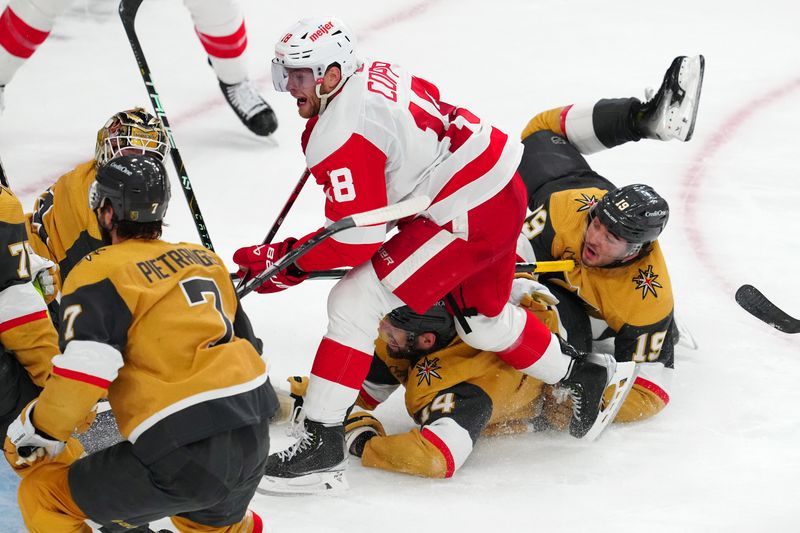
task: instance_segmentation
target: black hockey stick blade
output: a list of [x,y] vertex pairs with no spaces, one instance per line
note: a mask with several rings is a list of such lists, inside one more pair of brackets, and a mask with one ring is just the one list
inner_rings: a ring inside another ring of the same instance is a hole
[[736,302],[745,310],[760,320],[785,333],[800,333],[800,320],[789,315],[774,304],[763,295],[758,289],[751,285],[747,284],[741,286],[737,291],[735,295]]

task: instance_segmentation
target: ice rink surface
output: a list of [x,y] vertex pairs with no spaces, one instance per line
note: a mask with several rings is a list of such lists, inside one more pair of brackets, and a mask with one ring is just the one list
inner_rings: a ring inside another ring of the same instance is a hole
[[[690,143],[643,141],[588,157],[593,168],[618,185],[648,182],[670,201],[672,218],[662,238],[676,297],[676,313],[701,344],[698,351],[677,348],[675,381],[668,409],[650,421],[611,429],[598,441],[588,445],[564,435],[534,434],[480,440],[468,461],[452,480],[428,480],[367,469],[352,461],[348,474],[351,491],[335,496],[279,498],[257,495],[252,504],[273,532],[391,533],[415,529],[458,533],[478,531],[708,532],[797,531],[800,424],[800,337],[779,333],[746,314],[734,303],[733,292],[742,283],[752,283],[789,313],[800,317],[800,290],[794,271],[800,258],[800,174],[797,123],[800,118],[800,6],[792,0],[742,3],[677,0],[668,3],[511,0],[306,1],[298,4],[244,0],[252,77],[280,116],[280,129],[270,140],[257,139],[242,127],[225,103],[193,29],[188,12],[178,0],[145,0],[137,19],[140,38],[216,250],[227,262],[236,248],[261,241],[305,167],[298,140],[303,126],[290,95],[274,93],[268,73],[272,47],[287,26],[303,16],[333,14],[345,20],[360,38],[360,55],[401,63],[438,86],[444,101],[461,105],[515,136],[535,113],[553,107],[605,97],[642,96],[644,86],[657,87],[673,56],[703,53],[706,58],[706,77],[695,135]],[[50,37],[6,89],[6,111],[0,118],[0,155],[25,208],[60,175],[93,156],[95,131],[117,110],[149,103],[112,0],[77,0]],[[250,295],[243,301],[269,357],[273,382],[281,385],[287,375],[307,374],[325,325],[325,301],[332,282],[310,281],[278,295]],[[322,225],[322,191],[309,182],[277,238],[302,235]],[[199,240],[175,179],[166,239]],[[4,466],[0,478],[0,531],[19,531],[12,473]],[[376,412],[390,433],[413,427],[398,396]],[[290,443],[279,426],[272,433],[275,450]]]

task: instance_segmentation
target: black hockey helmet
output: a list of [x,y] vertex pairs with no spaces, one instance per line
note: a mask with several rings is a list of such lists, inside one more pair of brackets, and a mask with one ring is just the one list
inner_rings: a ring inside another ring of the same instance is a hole
[[610,232],[632,244],[648,244],[657,239],[665,227],[669,217],[669,207],[667,201],[657,193],[652,187],[642,184],[634,184],[618,188],[608,192],[594,207],[591,214],[592,218],[597,217]]
[[416,313],[408,306],[397,307],[386,316],[391,325],[407,332],[407,343],[409,348],[413,345],[417,335],[428,333],[433,333],[437,336],[433,349],[438,350],[448,345],[456,335],[454,320],[447,310],[443,301],[439,301],[423,314]]
[[170,185],[165,167],[159,159],[146,155],[137,155],[133,156],[120,156],[109,161],[98,168],[95,180],[90,190],[89,202],[92,210],[96,210],[107,198],[111,203],[117,219],[141,223],[160,221],[165,215],[170,197]]

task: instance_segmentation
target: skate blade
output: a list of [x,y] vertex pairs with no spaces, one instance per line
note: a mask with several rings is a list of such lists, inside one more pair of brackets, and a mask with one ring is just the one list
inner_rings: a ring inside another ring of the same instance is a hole
[[685,96],[677,113],[676,119],[682,124],[678,137],[683,142],[689,141],[692,137],[694,130],[699,107],[699,101],[703,82],[705,62],[703,54],[688,58],[686,66],[679,83],[681,87],[685,92]]
[[614,392],[612,398],[604,407],[602,406],[594,423],[587,433],[581,439],[590,442],[596,440],[611,423],[614,419],[631,389],[635,381],[638,370],[636,363],[630,361],[628,362],[617,362],[615,366],[614,372],[606,386],[606,391],[613,387]]
[[294,495],[333,494],[343,492],[349,489],[344,470],[313,473],[294,478],[283,478],[264,475],[256,490],[260,494],[280,496]]

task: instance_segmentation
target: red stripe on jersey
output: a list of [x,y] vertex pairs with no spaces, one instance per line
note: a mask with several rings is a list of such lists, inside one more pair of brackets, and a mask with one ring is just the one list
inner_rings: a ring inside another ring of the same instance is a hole
[[24,59],[29,58],[43,41],[48,37],[50,31],[44,31],[38,30],[29,25],[13,12],[11,8],[7,7],[0,17],[0,44],[4,48],[13,56]]
[[110,381],[88,374],[54,366],[52,370],[52,373],[66,378],[90,384],[107,390],[111,383]]
[[246,48],[247,42],[247,37],[244,21],[239,28],[232,34],[225,36],[211,36],[195,30],[203,46],[208,54],[213,57],[223,59],[236,58],[242,55]]
[[359,392],[359,396],[366,405],[371,410],[381,403],[375,399],[362,387]]
[[260,516],[254,511],[250,510],[253,520],[253,533],[263,533],[263,522]]
[[562,109],[560,116],[560,127],[563,134],[567,139],[568,137],[566,130],[566,121],[567,115],[570,110],[573,106],[572,104]]
[[444,457],[446,464],[446,470],[445,477],[448,478],[454,474],[455,468],[455,462],[451,452],[444,441],[432,431],[426,428],[422,428],[421,435],[437,447]]
[[354,349],[327,338],[323,338],[317,351],[312,368],[311,373],[316,376],[352,389],[359,390],[369,370],[372,360],[372,355]]
[[531,313],[527,311],[527,319],[523,330],[519,338],[513,345],[505,350],[497,352],[497,356],[502,360],[514,368],[519,370],[528,368],[539,360],[547,349],[552,339],[552,335],[549,329]]
[[652,392],[658,396],[662,401],[665,405],[668,404],[670,399],[668,393],[662,388],[653,382],[645,379],[641,377],[637,377],[634,383],[636,385],[638,385]]
[[489,146],[478,156],[453,175],[446,185],[439,193],[433,201],[434,204],[446,198],[460,189],[483,176],[491,170],[497,163],[501,156],[507,141],[508,135],[493,127],[492,129]]
[[0,333],[4,332],[24,324],[45,318],[47,318],[47,310],[42,310],[22,316],[0,323]]

